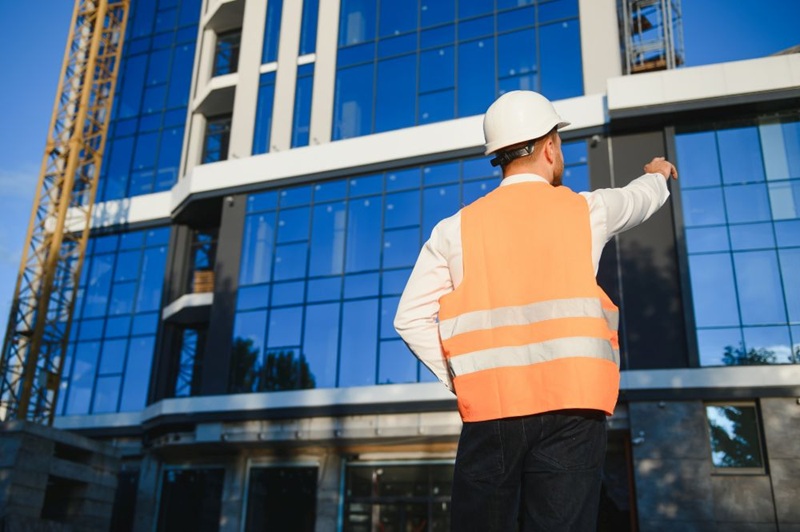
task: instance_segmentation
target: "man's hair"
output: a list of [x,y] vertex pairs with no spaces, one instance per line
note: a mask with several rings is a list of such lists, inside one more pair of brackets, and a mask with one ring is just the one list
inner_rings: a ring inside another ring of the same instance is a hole
[[529,156],[534,159],[538,158],[545,144],[547,139],[554,139],[558,129],[556,126],[547,133],[539,138],[515,144],[508,147],[497,155],[503,170],[512,162],[520,158]]

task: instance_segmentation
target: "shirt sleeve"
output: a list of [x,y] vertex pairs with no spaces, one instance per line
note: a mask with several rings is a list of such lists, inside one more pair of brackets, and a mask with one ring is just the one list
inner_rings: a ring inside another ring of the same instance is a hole
[[619,188],[601,189],[588,193],[583,193],[589,202],[590,212],[593,218],[597,218],[598,225],[601,225],[605,243],[616,235],[642,223],[652,216],[668,200],[669,194],[664,176],[659,173],[642,175],[624,187]]
[[453,285],[446,256],[440,223],[433,230],[430,238],[423,247],[400,300],[394,322],[394,326],[398,333],[418,359],[452,392],[453,387],[446,364],[440,340],[438,326],[439,298],[453,290]]

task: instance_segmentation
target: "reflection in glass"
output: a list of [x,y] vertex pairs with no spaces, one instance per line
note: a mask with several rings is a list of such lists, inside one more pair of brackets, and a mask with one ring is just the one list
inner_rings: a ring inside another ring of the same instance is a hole
[[746,325],[786,323],[786,313],[783,301],[783,292],[777,257],[775,251],[756,251],[752,252],[733,253],[736,272],[736,281],[741,311],[742,323]]
[[387,384],[412,383],[417,381],[417,359],[409,355],[408,349],[402,341],[398,340],[385,340],[380,342],[378,384]]
[[763,468],[760,438],[755,406],[727,406],[707,405],[706,410],[710,433],[711,452],[713,466],[721,468]]
[[730,255],[726,254],[713,254],[709,255],[693,255],[689,257],[690,271],[696,325],[700,327],[729,326],[736,326],[740,324],[736,289]]
[[359,464],[347,465],[345,480],[345,501],[344,530],[350,532],[383,528],[387,530],[450,530],[449,508],[452,489],[453,464],[423,463],[411,463],[407,465]]
[[765,221],[770,220],[770,206],[767,194],[767,190],[765,184],[758,184],[754,185],[730,186],[724,188],[727,217],[729,223],[743,223]]
[[352,386],[365,386],[375,384],[375,377],[378,328],[378,299],[370,299],[348,302],[342,304],[342,325],[339,373],[339,387]]
[[720,162],[722,169],[723,182],[727,184],[764,181],[764,174],[761,151],[757,128],[753,127],[718,130],[717,135],[719,147]]
[[306,319],[305,332],[303,340],[303,353],[316,382],[316,387],[336,387],[336,377],[339,336],[339,303],[337,303],[318,305],[309,305],[306,310]]

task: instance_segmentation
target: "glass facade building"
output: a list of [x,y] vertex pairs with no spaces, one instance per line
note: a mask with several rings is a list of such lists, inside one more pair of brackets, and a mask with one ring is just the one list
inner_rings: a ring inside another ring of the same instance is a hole
[[[602,0],[134,0],[132,5],[101,175],[96,219],[82,271],[60,390],[56,425],[119,447],[123,462],[114,520],[126,529],[301,530],[448,529],[451,475],[461,423],[451,394],[414,358],[392,327],[396,306],[420,250],[436,223],[495,188],[502,176],[482,154],[481,114],[497,96],[514,89],[544,92],[571,126],[562,132],[566,186],[577,192],[629,184],[652,156],[665,155],[677,163],[681,179],[670,184],[672,198],[650,221],[608,242],[597,278],[621,309],[622,381],[618,408],[610,420],[600,531],[792,525],[800,516],[780,493],[795,493],[800,359],[800,121],[797,86],[784,73],[800,71],[798,54],[623,77],[617,2]],[[740,510],[735,501],[752,499],[760,504]]]

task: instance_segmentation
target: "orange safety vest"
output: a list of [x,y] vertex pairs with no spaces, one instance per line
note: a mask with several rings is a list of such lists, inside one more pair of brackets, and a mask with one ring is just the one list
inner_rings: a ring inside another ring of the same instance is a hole
[[534,414],[562,409],[583,408],[613,413],[619,389],[618,309],[596,282],[592,261],[591,232],[587,200],[564,187],[553,187],[546,183],[521,183],[498,188],[461,211],[461,233],[464,273],[462,282],[454,291],[440,298],[439,332],[463,421],[471,422]]

